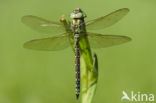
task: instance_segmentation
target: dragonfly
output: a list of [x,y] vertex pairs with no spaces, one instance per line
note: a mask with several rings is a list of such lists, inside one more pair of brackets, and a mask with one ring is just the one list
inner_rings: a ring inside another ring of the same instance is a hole
[[53,51],[62,50],[70,46],[70,44],[75,54],[75,60],[76,80],[76,95],[77,99],[79,98],[80,90],[80,60],[83,55],[84,58],[88,58],[90,59],[85,59],[87,63],[87,66],[90,68],[92,64],[91,63],[93,62],[91,52],[91,48],[102,48],[109,47],[125,43],[130,41],[132,39],[131,38],[127,36],[117,35],[101,34],[97,33],[87,32],[89,30],[98,30],[103,29],[112,25],[116,23],[121,19],[129,12],[129,8],[123,8],[115,11],[105,16],[99,17],[95,19],[85,22],[85,18],[87,17],[86,13],[79,8],[75,8],[72,12],[70,16],[71,20],[65,20],[67,19],[63,16],[60,18],[60,22],[56,22],[47,20],[40,17],[35,16],[31,15],[27,15],[22,17],[21,21],[26,25],[33,29],[42,33],[49,34],[59,34],[59,35],[47,37],[48,38],[34,39],[23,44],[24,48],[32,49],[34,50]]

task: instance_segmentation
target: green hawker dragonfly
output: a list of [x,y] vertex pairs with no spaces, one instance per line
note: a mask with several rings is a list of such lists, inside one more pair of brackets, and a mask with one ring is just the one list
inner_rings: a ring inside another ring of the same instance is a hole
[[[74,9],[70,16],[72,19],[72,21],[66,20],[65,17],[61,17],[60,22],[55,22],[51,21],[35,16],[30,15],[22,17],[22,22],[31,28],[38,31],[43,33],[54,34],[60,34],[60,35],[48,37],[47,38],[37,39],[29,41],[24,44],[24,47],[30,49],[38,50],[53,51],[65,49],[71,45],[75,54],[75,58],[76,78],[76,94],[77,98],[79,97],[80,89],[80,78],[82,81],[82,88],[87,88],[80,91],[85,92],[89,86],[92,86],[97,80],[93,82],[85,82],[89,79],[86,80],[86,77],[90,74],[87,74],[86,70],[92,70],[93,67],[94,69],[94,64],[96,64],[97,60],[93,61],[95,60],[92,58],[90,46],[92,48],[103,48],[121,44],[127,42],[131,40],[132,39],[126,36],[114,35],[107,35],[95,33],[87,32],[87,30],[94,30],[103,29],[112,25],[116,23],[117,22],[129,12],[129,9],[126,8],[120,9],[109,14],[108,15],[97,18],[96,19],[85,22],[84,19],[87,15],[79,8],[75,8],[77,9]],[[82,69],[80,64],[84,64],[85,61],[85,65],[86,69]],[[95,59],[97,59],[96,56],[95,54]]]

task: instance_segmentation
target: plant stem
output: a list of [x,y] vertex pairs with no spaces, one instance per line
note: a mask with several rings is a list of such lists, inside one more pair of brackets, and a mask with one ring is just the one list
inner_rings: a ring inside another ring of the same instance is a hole
[[[94,54],[94,58],[91,59],[93,59],[92,68],[87,68],[90,67],[86,65],[88,65],[86,61],[86,59],[82,54],[80,62],[81,64],[81,95],[82,93],[81,99],[82,99],[81,103],[92,103],[93,98],[95,94],[97,84],[98,76],[98,62],[96,54]],[[87,59],[89,59],[88,57]]]

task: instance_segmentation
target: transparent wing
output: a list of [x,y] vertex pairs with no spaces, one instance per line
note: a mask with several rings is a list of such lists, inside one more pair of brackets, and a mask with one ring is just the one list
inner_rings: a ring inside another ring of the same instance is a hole
[[65,30],[62,24],[60,23],[49,21],[39,17],[30,15],[26,15],[28,16],[23,16],[21,20],[24,24],[37,31],[48,34],[62,33],[66,31]]
[[93,20],[86,22],[87,27],[86,25],[87,29],[93,30],[96,29],[103,29],[112,25],[116,23],[117,22],[129,12],[129,9],[127,8],[122,8],[124,9],[120,9],[109,14],[105,16],[97,18]]
[[103,48],[112,46],[122,44],[127,42],[131,40],[132,39],[126,36],[114,35],[107,35],[92,33],[87,33],[90,45],[92,48]]
[[51,51],[61,50],[67,48],[69,46],[69,42],[68,35],[63,34],[61,35],[56,36],[45,38],[32,40],[27,42],[23,45],[25,49],[26,48],[36,50]]

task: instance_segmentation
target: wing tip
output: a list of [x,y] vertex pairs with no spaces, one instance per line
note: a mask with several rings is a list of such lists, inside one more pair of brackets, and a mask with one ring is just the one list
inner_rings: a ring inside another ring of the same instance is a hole
[[21,22],[24,23],[25,23],[25,19],[29,17],[32,17],[34,15],[26,15],[21,17]]
[[23,44],[23,48],[28,49],[32,49],[27,46],[28,42],[26,42]]
[[122,8],[118,10],[124,10],[128,12],[131,10],[128,8]]
[[[127,36],[121,36],[124,37],[125,40],[122,42],[125,43],[132,41],[132,38]],[[122,44],[122,43],[121,42],[121,44]]]
[[[23,48],[28,49],[34,49],[34,48],[31,47],[31,42],[35,41],[36,40],[38,39],[36,39],[34,40],[26,41],[23,45]],[[36,47],[35,49],[36,50]]]
[[114,12],[119,11],[124,11],[124,15],[125,15],[131,10],[128,8],[122,8],[117,10]]
[[127,42],[133,41],[132,40],[132,38],[128,37],[127,38],[128,41]]
[[128,11],[130,11],[130,9],[128,8],[122,8]]
[[25,16],[22,16],[21,18],[21,22],[24,23]]

